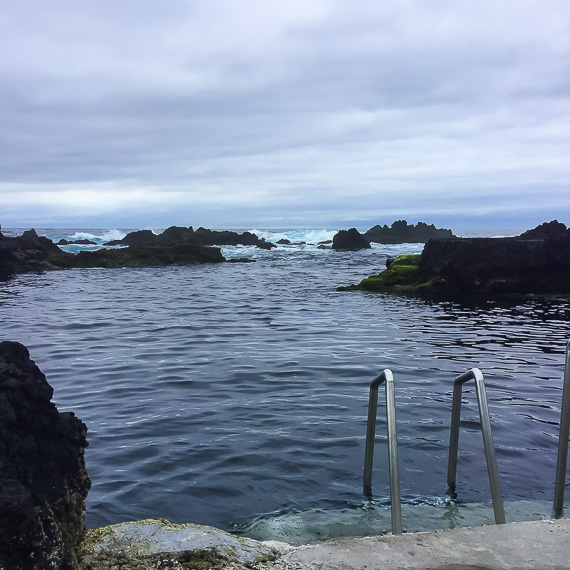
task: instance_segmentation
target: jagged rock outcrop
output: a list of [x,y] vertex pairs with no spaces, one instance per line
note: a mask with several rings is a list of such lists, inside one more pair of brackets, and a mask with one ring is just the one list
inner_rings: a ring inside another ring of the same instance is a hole
[[410,225],[404,220],[397,220],[390,227],[377,225],[373,227],[364,233],[364,237],[370,242],[389,244],[406,243],[425,243],[431,239],[442,239],[455,237],[451,230],[437,228],[432,224],[429,225],[421,221],[414,225]]
[[528,231],[520,236],[509,238],[469,238],[437,239],[428,241],[420,255],[406,255],[387,262],[387,269],[378,275],[367,278],[357,285],[338,288],[342,290],[360,289],[370,291],[415,294],[425,294],[449,297],[544,294],[570,294],[570,230],[555,220]]
[[40,370],[30,358],[27,348],[18,343],[5,341],[0,343],[0,568],[8,570],[71,570],[77,568],[79,546],[85,534],[85,499],[91,484],[84,463],[84,450],[87,446],[86,427],[72,412],[60,413],[51,401],[53,390]]
[[171,226],[165,230],[160,234],[155,234],[149,230],[142,230],[131,232],[125,236],[122,240],[116,240],[104,244],[109,246],[122,245],[167,245],[178,244],[184,242],[189,242],[200,245],[209,246],[234,245],[250,245],[265,249],[270,249],[276,246],[272,243],[268,242],[254,234],[246,231],[241,234],[231,231],[217,231],[208,229],[201,227],[195,230],[191,227],[185,227]]
[[63,251],[48,238],[38,236],[34,229],[23,232],[21,236],[12,238],[3,236],[0,232],[0,279],[5,279],[14,273],[36,272],[73,267],[74,255]]
[[203,246],[190,241],[156,242],[146,245],[133,245],[119,250],[102,249],[94,251],[83,251],[76,255],[62,250],[48,238],[39,236],[33,229],[25,232],[19,237],[5,237],[0,232],[0,279],[6,279],[13,274],[77,268],[105,267],[103,268],[162,266],[177,264],[184,265],[198,263],[217,263],[226,261],[218,248]]
[[352,250],[367,249],[371,247],[369,243],[356,228],[351,228],[348,230],[341,230],[333,236],[332,249],[339,250],[337,249]]

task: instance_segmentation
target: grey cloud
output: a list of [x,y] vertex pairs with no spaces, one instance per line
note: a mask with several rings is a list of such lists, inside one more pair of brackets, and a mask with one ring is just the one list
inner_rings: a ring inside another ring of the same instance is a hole
[[[514,207],[526,220],[539,192],[548,194],[540,215],[563,218],[570,212],[568,157],[570,146],[570,7],[564,2],[478,3],[419,2],[395,3],[323,1],[274,4],[257,1],[167,2],[52,2],[14,3],[1,23],[0,82],[7,87],[0,94],[0,188],[6,197],[19,183],[34,189],[35,203],[21,204],[17,216],[32,215],[39,194],[48,197],[68,189],[101,188],[102,197],[143,189],[136,212],[141,218],[157,212],[157,195],[165,224],[178,215],[180,203],[217,214],[218,226],[239,219],[298,219],[299,201],[303,201],[306,222],[364,218],[371,212],[388,215],[421,209],[432,215],[511,216]],[[73,209],[76,220],[82,216],[80,200]],[[224,203],[231,205],[232,214],[224,213]]]

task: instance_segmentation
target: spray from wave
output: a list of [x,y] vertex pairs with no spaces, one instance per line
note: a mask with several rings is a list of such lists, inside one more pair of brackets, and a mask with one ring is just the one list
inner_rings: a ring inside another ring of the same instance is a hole
[[318,244],[323,242],[330,241],[337,232],[324,229],[302,229],[275,231],[268,230],[252,229],[250,233],[255,233],[258,237],[263,238],[270,242],[275,243],[281,240],[288,240],[293,243],[297,243]]
[[122,230],[114,229],[110,230],[102,230],[103,233],[99,234],[92,233],[84,231],[78,231],[69,237],[70,240],[88,239],[88,240],[104,242],[115,240],[119,240],[123,238],[128,233]]

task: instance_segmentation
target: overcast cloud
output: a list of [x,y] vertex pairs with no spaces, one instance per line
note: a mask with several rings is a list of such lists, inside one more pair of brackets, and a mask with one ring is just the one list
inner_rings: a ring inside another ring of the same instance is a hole
[[225,228],[270,227],[366,227],[403,218],[453,227],[528,227],[556,218],[570,225],[570,3],[566,0],[392,1],[272,0],[25,0],[0,2],[0,223],[9,226],[164,227],[174,224]]

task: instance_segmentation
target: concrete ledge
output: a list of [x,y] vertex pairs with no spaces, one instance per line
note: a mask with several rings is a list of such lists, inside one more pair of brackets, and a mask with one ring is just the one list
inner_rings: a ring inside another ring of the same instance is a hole
[[523,522],[472,528],[462,528],[439,532],[406,534],[399,536],[384,536],[336,540],[309,546],[298,547],[275,562],[259,565],[259,569],[296,570],[407,569],[513,569],[517,568],[554,569],[570,568],[570,520],[562,519],[555,521]]

